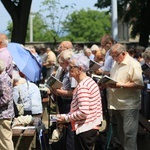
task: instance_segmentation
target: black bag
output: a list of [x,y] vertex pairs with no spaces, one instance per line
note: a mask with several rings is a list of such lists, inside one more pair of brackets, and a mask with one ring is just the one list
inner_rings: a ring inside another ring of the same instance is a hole
[[23,101],[21,97],[20,91],[18,91],[19,96],[18,101],[18,103],[15,103],[13,99],[13,103],[14,109],[15,117],[17,117],[21,115],[24,115],[24,106]]
[[19,116],[19,112],[16,105],[14,101],[13,100],[14,111],[15,117],[18,117]]

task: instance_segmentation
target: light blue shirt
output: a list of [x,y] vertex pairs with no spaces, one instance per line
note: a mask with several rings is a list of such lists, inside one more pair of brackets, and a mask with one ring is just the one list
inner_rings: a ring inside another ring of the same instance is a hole
[[26,85],[28,86],[30,98],[31,98],[32,106],[32,114],[41,114],[43,109],[42,107],[42,103],[41,94],[39,89],[37,85],[34,83],[28,81]]
[[89,57],[90,60],[94,60],[95,55],[93,54],[92,53]]
[[111,69],[114,62],[113,58],[109,55],[110,50],[109,49],[106,53],[105,57],[104,66],[103,66],[100,68],[104,71],[109,71],[109,73]]
[[[27,87],[27,83],[26,82],[22,84],[20,84],[18,85],[13,88],[13,98],[16,104],[17,103],[23,104],[22,103],[24,104],[24,110],[27,111],[31,111],[32,109],[32,105],[30,97],[28,88]],[[19,98],[19,96],[22,101],[20,101],[18,102]]]

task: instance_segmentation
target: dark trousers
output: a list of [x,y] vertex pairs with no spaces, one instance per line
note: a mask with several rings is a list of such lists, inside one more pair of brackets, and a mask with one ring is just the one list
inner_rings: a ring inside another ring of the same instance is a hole
[[97,135],[98,130],[94,129],[91,129],[91,130],[81,133],[77,135],[75,135],[75,150],[93,150],[94,148],[95,142]]
[[70,109],[71,100],[65,100],[60,97],[61,96],[57,96],[57,103],[60,115],[61,114],[65,114],[69,113]]
[[66,149],[64,150],[75,150],[74,139],[74,132],[72,131],[72,127],[70,122],[65,129],[65,145]]
[[[64,142],[65,146],[65,150],[75,150],[74,141],[74,131],[73,133],[71,123],[67,123],[65,129],[64,128],[65,143]],[[70,109],[71,100],[65,100],[58,96],[57,99],[58,109],[59,107],[59,113],[61,114],[65,114],[69,113]]]

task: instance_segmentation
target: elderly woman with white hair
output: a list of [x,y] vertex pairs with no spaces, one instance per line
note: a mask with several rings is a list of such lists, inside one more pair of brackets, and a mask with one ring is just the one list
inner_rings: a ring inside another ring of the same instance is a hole
[[73,130],[75,130],[75,149],[78,150],[86,149],[87,150],[92,150],[94,146],[97,133],[98,130],[102,120],[103,120],[102,113],[101,97],[98,85],[96,83],[93,79],[86,75],[86,72],[89,68],[89,59],[85,56],[82,54],[75,54],[71,57],[69,65],[69,70],[70,76],[75,78],[78,83],[78,84],[74,91],[73,92],[73,100],[72,100],[70,112],[67,114],[62,115],[58,115],[58,122],[71,122]]
[[12,134],[12,130],[11,125],[12,119],[14,116],[13,100],[12,96],[13,94],[12,92],[13,88],[10,76],[9,76],[7,72],[6,74],[4,62],[0,59],[0,149],[4,150],[9,149],[7,150],[11,150],[15,149],[13,147]]

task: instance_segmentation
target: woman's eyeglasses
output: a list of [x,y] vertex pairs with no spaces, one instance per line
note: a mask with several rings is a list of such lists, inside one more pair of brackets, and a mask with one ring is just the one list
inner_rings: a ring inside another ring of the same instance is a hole
[[68,66],[68,70],[70,70],[74,68],[80,68],[77,66]]

